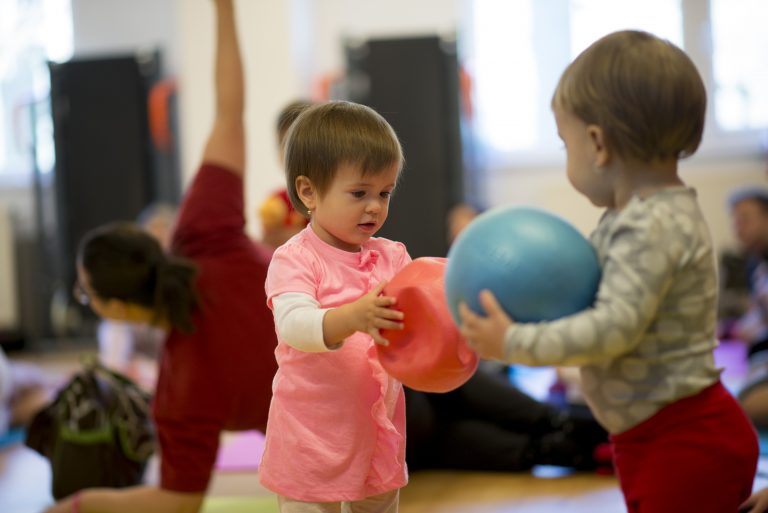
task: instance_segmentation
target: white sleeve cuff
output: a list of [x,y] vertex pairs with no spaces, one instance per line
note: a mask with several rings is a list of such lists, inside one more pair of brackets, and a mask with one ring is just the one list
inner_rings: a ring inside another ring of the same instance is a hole
[[292,347],[299,350],[309,352],[325,352],[339,348],[341,343],[329,347],[324,343],[323,326],[323,320],[325,313],[330,309],[321,309],[318,301],[310,295],[302,293],[284,293],[271,298],[278,336],[285,342]]

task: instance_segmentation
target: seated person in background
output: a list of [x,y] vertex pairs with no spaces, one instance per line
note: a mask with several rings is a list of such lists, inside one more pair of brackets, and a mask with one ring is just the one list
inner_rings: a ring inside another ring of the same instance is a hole
[[51,400],[55,392],[55,383],[48,379],[40,369],[32,365],[8,359],[4,351],[0,347],[0,437],[4,436],[10,429],[28,426],[35,414]]
[[729,204],[735,234],[744,252],[746,261],[746,269],[743,274],[747,281],[749,296],[748,310],[742,316],[722,330],[721,337],[741,339],[749,344],[749,374],[738,396],[744,410],[755,425],[763,429],[768,428],[768,225],[768,187],[757,185],[740,188],[732,192],[729,198]]
[[273,250],[280,246],[293,236],[302,230],[307,225],[307,219],[294,209],[289,199],[286,189],[280,189],[273,192],[259,207],[259,216],[262,227],[262,241],[265,246]]
[[[443,394],[423,392],[404,387],[406,398],[406,427],[407,431],[406,460],[410,470],[431,469],[453,469],[487,471],[528,471],[535,465],[554,465],[585,470],[591,470],[609,463],[610,455],[597,449],[608,441],[606,432],[586,408],[559,409],[552,405],[533,399],[515,387],[506,375],[506,366],[490,361],[482,361],[477,371],[466,383],[455,390]],[[468,204],[459,204],[451,209],[446,219],[450,244],[479,213]]]
[[477,371],[466,383],[455,390],[442,394],[421,392],[405,387],[407,430],[406,460],[411,471],[423,469],[453,469],[487,471],[528,471],[535,465],[552,465],[588,470],[610,465],[610,453],[607,449],[608,434],[595,420],[588,410],[559,409],[547,403],[535,400],[512,385],[507,378],[484,366],[482,361]]
[[768,348],[768,187],[760,186],[748,186],[736,190],[729,196],[729,205],[735,234],[746,257],[746,269],[744,275],[750,293],[748,310],[724,334],[746,341],[750,344],[750,356]]
[[719,267],[718,271],[719,281],[718,308],[717,314],[718,318],[718,336],[722,339],[735,338],[734,329],[738,320],[746,313],[750,305],[750,292],[748,270],[748,259],[739,248],[725,248],[719,255]]
[[[262,241],[264,245],[274,250],[303,229],[308,224],[308,219],[295,210],[289,199],[287,191],[284,187],[272,193],[260,206],[258,212],[262,230]],[[284,167],[284,153],[286,137],[289,129],[298,116],[313,104],[303,100],[297,100],[285,106],[278,115],[275,127],[281,166]]]

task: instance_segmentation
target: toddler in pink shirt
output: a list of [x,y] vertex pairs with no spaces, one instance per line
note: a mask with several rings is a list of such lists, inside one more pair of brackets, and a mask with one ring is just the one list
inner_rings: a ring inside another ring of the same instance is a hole
[[411,260],[403,244],[374,236],[387,218],[389,203],[403,164],[402,151],[394,131],[382,117],[368,107],[346,102],[331,102],[310,107],[293,123],[286,142],[285,159],[289,197],[297,210],[310,218],[310,225],[275,251],[266,280],[267,301],[274,314],[279,343],[276,352],[279,368],[275,377],[260,478],[263,485],[278,494],[280,512],[380,511],[397,512],[399,491],[407,482],[405,459],[405,418],[402,385],[386,373],[378,361],[374,343],[387,344],[379,330],[402,328],[403,314],[391,307],[396,300],[381,294],[385,283]]

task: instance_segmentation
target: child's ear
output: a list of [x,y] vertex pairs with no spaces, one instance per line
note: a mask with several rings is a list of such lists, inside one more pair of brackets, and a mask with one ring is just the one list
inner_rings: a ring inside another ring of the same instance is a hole
[[309,177],[302,175],[295,178],[295,187],[297,195],[308,210],[314,210],[317,197],[317,192]]
[[610,162],[610,152],[606,143],[604,131],[600,126],[592,124],[587,126],[587,131],[589,139],[593,152],[595,161],[594,162],[595,167],[600,168],[604,167]]

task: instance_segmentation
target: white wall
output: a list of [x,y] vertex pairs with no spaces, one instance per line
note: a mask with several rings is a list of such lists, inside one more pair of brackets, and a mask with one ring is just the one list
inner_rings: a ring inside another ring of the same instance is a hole
[[[288,102],[306,94],[299,81],[299,71],[292,58],[293,51],[291,3],[283,0],[257,1],[248,0],[236,2],[238,27],[246,75],[246,111],[248,168],[247,183],[248,214],[252,219],[257,205],[272,190],[284,184],[278,161],[274,131],[275,119],[280,109]],[[179,26],[180,70],[178,76],[180,89],[182,160],[185,181],[189,180],[198,164],[213,116],[213,6],[209,0],[176,0]],[[254,232],[257,223],[251,223]]]
[[[257,206],[269,192],[285,183],[278,163],[273,125],[279,110],[288,102],[299,97],[310,97],[316,80],[324,75],[342,70],[344,65],[343,39],[392,36],[410,34],[453,33],[457,22],[457,11],[453,0],[422,0],[418,2],[402,0],[379,1],[369,0],[240,0],[236,4],[240,37],[247,77],[248,180],[247,185],[248,218],[253,219]],[[184,179],[189,179],[197,164],[212,117],[212,55],[213,41],[212,8],[210,1],[190,0],[176,0],[179,26],[181,118]],[[251,233],[258,234],[257,223],[251,222]]]
[[[256,206],[270,191],[284,184],[275,149],[273,123],[278,110],[291,99],[310,96],[315,81],[324,75],[342,71],[344,65],[343,40],[423,34],[453,34],[464,14],[461,0],[236,0],[239,26],[247,77],[248,176],[247,193],[249,220],[255,221]],[[196,168],[212,118],[212,80],[213,16],[211,0],[72,0],[76,56],[132,51],[147,47],[162,47],[166,73],[177,76],[180,90],[182,168],[186,184]],[[553,165],[538,167],[527,165],[486,172],[483,188],[488,205],[529,204],[547,208],[569,219],[586,235],[595,225],[600,213],[568,186],[563,166]],[[745,155],[717,159],[696,157],[682,164],[682,175],[697,191],[718,249],[733,243],[725,199],[732,187],[747,183],[765,183],[768,161],[765,156]],[[30,238],[34,229],[34,206],[31,186],[22,184],[0,188],[0,208],[9,211],[15,234]],[[0,323],[9,322],[9,281],[0,275]],[[11,263],[7,245],[0,243],[0,269]],[[257,235],[256,222],[251,223],[251,232]]]
[[[343,40],[431,33],[451,34],[459,24],[460,0],[236,0],[240,33],[247,75],[248,178],[247,191],[249,217],[253,220],[256,205],[272,190],[284,183],[277,159],[272,125],[279,109],[290,100],[310,94],[315,80],[326,74],[340,71],[344,68]],[[165,47],[167,68],[178,75],[181,99],[181,130],[183,171],[186,183],[195,170],[212,117],[212,76],[213,16],[211,0],[73,0],[76,53],[81,54],[158,44]],[[570,189],[561,166],[523,166],[487,173],[486,193],[488,205],[515,203],[535,204],[558,212],[586,233],[593,227],[599,214],[588,202]],[[766,161],[757,155],[715,160],[695,157],[681,166],[684,179],[697,188],[717,246],[732,244],[727,213],[724,207],[725,197],[732,187],[745,183],[765,182]]]
[[158,47],[163,50],[165,69],[171,74],[176,71],[178,59],[178,39],[175,29],[176,14],[173,1],[165,0],[71,0],[73,19],[74,50],[76,56],[83,56],[123,52],[130,53],[142,48]]
[[[550,210],[566,218],[587,236],[596,225],[602,211],[592,206],[588,200],[572,189],[565,175],[564,165],[559,167],[526,168],[500,170],[490,174],[485,190],[489,206],[520,204],[536,206]],[[730,191],[739,185],[766,182],[766,161],[760,157],[735,157],[726,159],[700,158],[695,157],[681,162],[680,173],[684,181],[697,190],[699,201],[710,228],[715,246],[718,250],[735,245],[725,201]]]
[[[283,176],[278,163],[273,127],[277,113],[289,101],[311,95],[315,82],[324,75],[341,71],[344,65],[343,41],[347,39],[435,33],[454,34],[458,16],[456,0],[393,0],[386,2],[374,0],[236,0],[238,23],[247,81],[248,178],[246,191],[249,217],[253,222],[257,205],[274,189],[283,185]],[[195,172],[212,120],[213,8],[211,0],[72,0],[75,55],[79,57],[118,52],[130,52],[149,47],[161,47],[166,74],[177,77],[179,86],[182,171],[185,185]],[[251,222],[251,231],[257,235],[257,223]]]
[[458,1],[454,0],[316,0],[311,4],[314,8],[313,16],[314,24],[314,69],[317,74],[344,68],[343,42],[346,39],[360,39],[432,34],[437,34],[449,36],[455,34],[459,21]]

